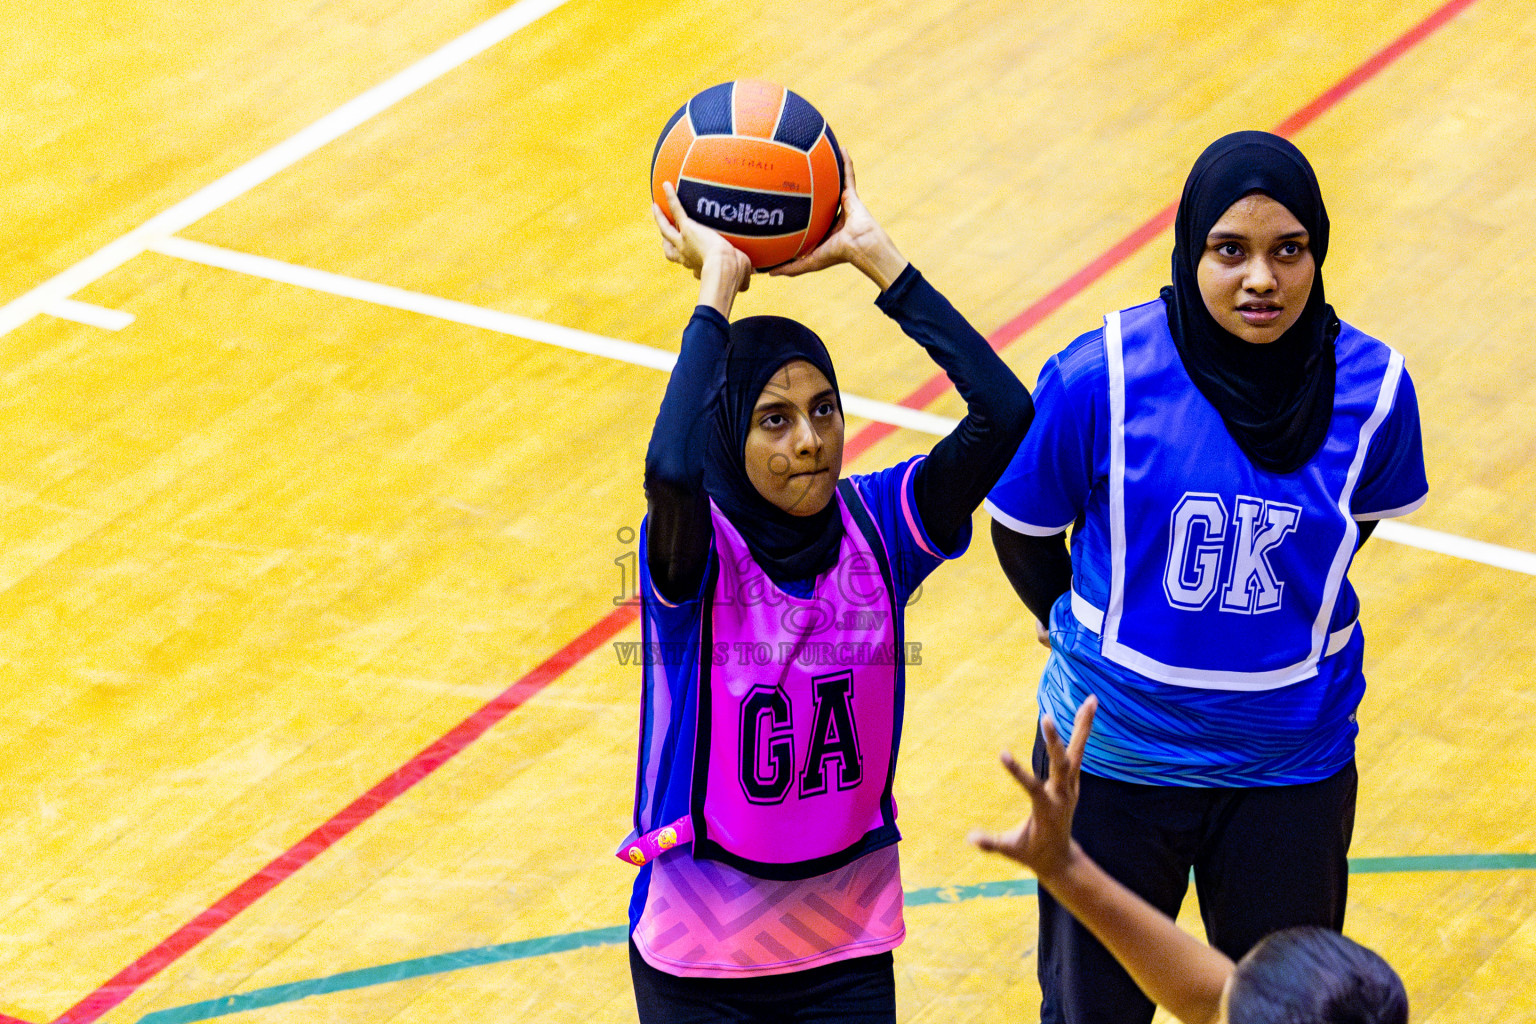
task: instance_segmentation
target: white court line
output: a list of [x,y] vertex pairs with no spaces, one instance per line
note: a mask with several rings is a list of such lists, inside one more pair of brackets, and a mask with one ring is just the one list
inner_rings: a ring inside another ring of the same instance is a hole
[[69,297],[145,251],[147,244],[179,231],[260,184],[567,2],[563,0],[522,0],[458,37],[438,50],[323,117],[301,131],[220,178],[52,278],[40,284],[0,308],[0,337],[25,323],[57,301]]
[[[446,299],[175,237],[157,240],[145,247],[164,255],[308,289],[372,303],[659,370],[670,371],[677,357],[671,352]],[[1536,575],[1536,554],[1499,546],[1392,521],[1380,521],[1373,535],[1382,539],[1530,575]],[[846,411],[865,418],[937,436],[947,435],[957,424],[958,420],[846,393],[841,396]]]
[[60,318],[113,331],[119,331],[130,325],[135,319],[135,315],[122,311],[103,307],[67,298],[52,300],[40,310],[44,313]]
[[845,410],[857,416],[941,437],[951,432],[961,421],[896,404],[880,402],[852,394],[842,394],[841,399]]
[[[70,296],[150,248],[181,258],[244,270],[213,259],[225,251],[170,237],[564,4],[568,0],[520,0],[512,6],[238,168],[230,172],[71,267],[0,307],[0,337],[44,312],[77,311],[79,305],[68,305]],[[455,302],[306,270],[306,283],[275,275],[287,265],[264,261],[273,274],[257,274],[307,287],[325,278],[337,286],[334,293],[376,302],[388,294],[388,305],[668,371],[676,357],[670,353]],[[1401,524],[1383,522],[1376,534],[1385,539],[1536,576],[1536,555]],[[845,407],[853,414],[934,435],[947,434],[957,421],[916,410],[846,394]],[[229,253],[246,261],[262,261],[260,257]]]
[[[614,339],[482,307],[213,246],[186,239],[173,237],[151,242],[145,247],[164,255],[326,293],[429,316],[563,348],[669,372],[677,359],[673,352]],[[885,423],[943,437],[953,429],[958,420],[850,394],[842,395],[846,412]]]
[[1374,536],[1409,546],[1536,576],[1536,554],[1487,543],[1391,520],[1382,520],[1376,529]]

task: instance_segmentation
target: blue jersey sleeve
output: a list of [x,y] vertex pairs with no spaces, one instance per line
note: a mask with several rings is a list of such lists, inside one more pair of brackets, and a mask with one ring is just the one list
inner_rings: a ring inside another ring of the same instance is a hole
[[1097,476],[1098,452],[1107,441],[1106,410],[1099,410],[1107,391],[1107,371],[1102,329],[1081,336],[1043,366],[1034,394],[1036,416],[1012,461],[990,493],[985,504],[994,519],[1017,532],[1035,536],[1050,536],[1061,532],[1074,523],[1084,509]]
[[1407,514],[1422,505],[1428,493],[1422,446],[1421,425],[1414,387],[1405,369],[1401,375],[1391,411],[1370,443],[1360,480],[1351,499],[1351,513],[1356,520],[1378,520]]
[[923,580],[942,562],[962,555],[969,546],[972,525],[966,521],[949,551],[942,550],[928,534],[917,511],[914,486],[917,467],[927,456],[919,455],[884,470],[852,478],[885,542],[896,589],[898,606],[904,605]]
[[[694,733],[697,703],[695,686],[702,660],[710,657],[718,665],[720,653],[703,649],[702,622],[707,611],[704,596],[716,560],[712,544],[708,564],[697,590],[679,602],[669,601],[654,584],[646,559],[639,558],[641,628],[639,641],[615,641],[613,647],[621,666],[638,666],[641,674],[640,726],[632,838],[687,814],[691,780],[691,749],[687,745]],[[641,522],[640,549],[644,550],[648,521]]]

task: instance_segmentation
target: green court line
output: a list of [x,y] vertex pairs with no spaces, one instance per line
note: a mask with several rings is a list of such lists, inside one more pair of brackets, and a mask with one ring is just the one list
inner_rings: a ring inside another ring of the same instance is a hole
[[1395,873],[1445,871],[1536,870],[1536,854],[1464,854],[1368,858],[1357,858],[1350,861],[1350,874]]
[[613,945],[627,942],[627,926],[612,926],[436,955],[351,971],[325,977],[266,988],[151,1013],[140,1019],[139,1024],[188,1024],[230,1014],[296,1001],[310,996],[350,990],[472,967],[535,957],[587,947]]
[[[190,1024],[222,1016],[301,1000],[307,997],[362,988],[424,976],[587,948],[624,944],[627,940],[627,927],[620,925],[429,956],[236,994],[147,1014],[137,1024]],[[1456,871],[1536,870],[1536,854],[1469,854],[1366,858],[1351,859],[1350,874]],[[965,902],[977,899],[1033,895],[1037,887],[1033,878],[918,889],[905,893],[904,906],[911,907]]]

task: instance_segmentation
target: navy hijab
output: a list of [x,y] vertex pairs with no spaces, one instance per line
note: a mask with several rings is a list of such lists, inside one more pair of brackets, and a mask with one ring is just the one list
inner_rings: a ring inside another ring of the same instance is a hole
[[[1324,297],[1321,269],[1328,248],[1329,222],[1315,174],[1303,154],[1288,141],[1266,132],[1242,131],[1219,138],[1201,154],[1188,176],[1176,217],[1171,286],[1161,290],[1168,307],[1169,326],[1184,365],[1195,385],[1218,411],[1232,437],[1255,465],[1277,474],[1291,473],[1313,458],[1326,437],[1332,412],[1336,371],[1334,347],[1340,324]],[[1261,192],[1285,206],[1308,231],[1310,248],[1317,268],[1308,301],[1298,321],[1283,335],[1270,344],[1248,344],[1220,327],[1206,308],[1195,274],[1210,230],[1232,204],[1252,192]]]
[[728,346],[720,358],[714,401],[705,424],[704,485],[707,493],[744,538],[757,563],[777,582],[809,579],[834,564],[844,529],[835,498],[816,514],[800,517],[783,511],[760,494],[745,472],[744,451],[754,408],[764,388],[785,364],[802,359],[819,369],[837,392],[837,381],[828,350],[814,332],[795,321],[781,317],[756,315],[730,323]]

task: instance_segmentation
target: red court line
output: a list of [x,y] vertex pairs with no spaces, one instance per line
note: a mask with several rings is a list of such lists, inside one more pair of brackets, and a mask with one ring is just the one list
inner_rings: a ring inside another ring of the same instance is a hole
[[[92,1024],[190,949],[438,767],[637,618],[638,610],[624,605],[611,612],[416,757],[55,1020],[52,1024]],[[1158,212],[1056,288],[991,334],[988,340],[999,351],[1152,240],[1172,223],[1176,203]],[[1287,137],[1297,132],[1429,36],[1476,0],[1450,0],[1279,125],[1274,132]],[[845,446],[845,458],[853,459],[894,430],[890,425],[874,422],[855,434]],[[901,401],[901,405],[922,409],[950,385],[942,373],[931,378]],[[1,1014],[0,1024],[29,1024]]]
[[[97,1020],[170,964],[439,767],[637,618],[638,608],[620,605],[385,779],[58,1018],[54,1024],[88,1024]],[[19,1024],[23,1022],[0,1021],[0,1024]]]
[[1369,58],[1343,79],[1279,125],[1274,132],[1287,138],[1308,125],[1319,116],[1407,52],[1466,8],[1476,0],[1451,0]]

